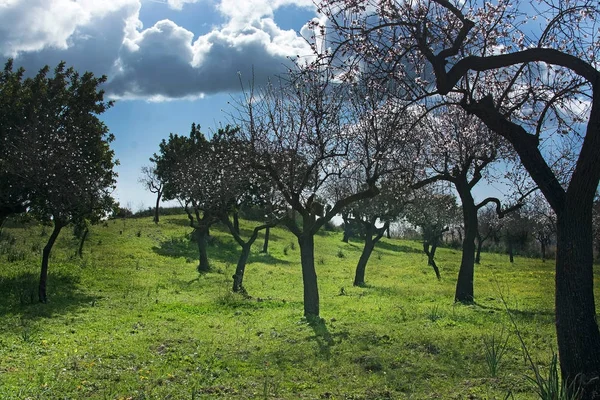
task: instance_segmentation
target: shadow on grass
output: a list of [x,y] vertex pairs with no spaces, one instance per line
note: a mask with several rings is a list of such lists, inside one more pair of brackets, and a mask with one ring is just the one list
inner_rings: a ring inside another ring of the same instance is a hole
[[309,337],[309,339],[315,340],[319,348],[319,354],[326,359],[330,359],[331,355],[331,349],[335,344],[337,338],[340,341],[349,337],[349,331],[343,331],[334,333],[330,333],[324,320],[318,317],[311,317],[307,319],[308,325],[314,330],[314,336]]
[[50,270],[48,280],[48,304],[41,304],[38,300],[38,274],[27,272],[11,277],[0,279],[0,294],[0,318],[9,314],[19,315],[22,320],[33,320],[52,317],[58,314],[63,314],[75,311],[79,308],[86,306],[94,305],[98,297],[87,295],[79,291],[79,277],[59,272],[54,272]]
[[541,310],[537,311],[527,310],[521,310],[508,308],[496,307],[488,306],[474,301],[471,305],[485,310],[502,313],[506,313],[507,311],[514,316],[522,320],[531,321],[540,316],[553,319],[555,315],[554,311],[548,310]]
[[[164,241],[160,242],[158,246],[153,246],[152,249],[158,255],[177,258],[182,257],[191,260],[197,261],[199,256],[197,244],[185,236],[183,237],[173,237]],[[226,263],[237,264],[238,259],[241,252],[240,246],[232,239],[223,240],[221,237],[212,236],[209,238],[208,253],[209,260],[217,260]],[[262,253],[258,254],[253,252],[250,256],[249,262],[263,262],[269,264],[290,264],[289,261],[278,259],[269,254]]]
[[384,241],[380,241],[376,244],[376,248],[382,249],[383,250],[387,250],[395,252],[412,253],[414,253],[423,254],[423,253],[422,249],[417,249],[409,246],[391,243]]

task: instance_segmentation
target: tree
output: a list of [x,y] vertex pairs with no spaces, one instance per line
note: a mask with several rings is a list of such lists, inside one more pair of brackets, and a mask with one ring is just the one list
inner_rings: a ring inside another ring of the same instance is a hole
[[[149,191],[157,195],[156,202],[153,220],[157,225],[159,221],[159,206],[161,198],[163,194],[163,182],[159,178],[156,172],[156,165],[152,166],[144,166],[140,169],[142,174],[138,181]],[[156,162],[152,157],[150,161],[154,163]]]
[[485,242],[490,239],[499,240],[500,238],[500,233],[503,227],[503,221],[498,216],[494,205],[490,203],[484,207],[480,208],[478,212],[477,248],[475,259],[475,263],[479,265],[481,258],[481,251]]
[[[253,170],[250,165],[254,156],[248,143],[236,135],[237,130],[225,128],[217,131],[211,141],[212,163],[218,168],[217,183],[218,181],[217,191],[212,193],[215,212],[226,226],[241,249],[233,279],[232,291],[248,295],[243,285],[245,270],[251,247],[258,237],[260,231],[272,228],[279,222],[279,215],[280,207],[273,199],[270,184],[262,172]],[[255,225],[249,237],[244,239],[239,227],[238,212],[245,207],[255,207],[265,210],[264,218],[259,224]]]
[[507,217],[503,224],[503,228],[501,232],[501,237],[506,246],[506,250],[509,256],[509,261],[514,264],[514,258],[515,252],[519,251],[525,248],[530,240],[531,234],[531,221],[525,211],[519,210],[512,213]]
[[220,220],[218,213],[218,200],[215,201],[215,193],[220,192],[219,181],[219,169],[215,162],[215,154],[211,149],[211,144],[201,131],[198,125],[192,123],[189,137],[171,133],[168,140],[163,139],[159,146],[159,154],[154,154],[153,159],[156,163],[156,174],[163,185],[163,197],[167,200],[177,200],[182,203],[187,214],[190,226],[193,230],[192,239],[196,242],[199,253],[199,263],[197,268],[198,272],[209,272],[210,268],[207,251],[209,228]]
[[13,70],[13,60],[9,59],[0,75],[0,229],[6,218],[12,214],[26,212],[29,198],[29,192],[21,178],[15,173],[11,164],[11,152],[14,151],[15,142],[28,123],[24,117],[25,105],[28,96],[23,76],[25,71],[21,68],[16,71]]
[[[359,226],[361,230],[361,235],[364,239],[364,246],[355,271],[353,286],[364,286],[366,267],[369,259],[376,245],[389,228],[390,223],[398,218],[406,206],[406,192],[408,188],[407,182],[400,177],[390,174],[382,178],[380,193],[375,197],[358,201],[342,211],[345,225]],[[335,193],[343,198],[342,189],[349,190],[351,183],[344,184],[340,182],[335,186],[339,188],[329,191]],[[332,198],[336,198],[335,194],[331,193]],[[343,234],[346,236],[346,226]]]
[[[253,167],[266,173],[288,207],[287,217],[282,221],[297,238],[300,247],[304,294],[304,315],[309,316],[318,316],[320,311],[317,278],[314,262],[314,236],[323,225],[346,207],[359,200],[375,196],[378,192],[377,181],[388,169],[389,160],[398,149],[396,140],[386,140],[401,122],[401,115],[394,113],[379,115],[375,113],[364,114],[357,111],[363,102],[352,103],[350,97],[360,91],[360,85],[344,85],[327,69],[315,64],[294,68],[283,78],[276,83],[271,83],[257,92],[252,88],[244,93],[244,98],[239,101],[236,121],[257,156],[253,160]],[[322,189],[331,178],[341,176],[356,176],[362,179],[361,185],[354,185],[357,191],[347,194],[326,209],[324,204],[318,200]]]
[[72,68],[66,68],[64,61],[55,68],[52,78],[48,76],[49,67],[43,67],[36,76],[21,81],[23,90],[19,100],[21,121],[17,121],[18,133],[9,137],[6,163],[10,175],[19,178],[27,198],[29,211],[43,221],[52,221],[53,230],[43,250],[39,287],[39,301],[47,303],[47,286],[49,258],[53,246],[62,229],[72,222],[77,223],[86,218],[101,218],[111,211],[115,205],[110,193],[115,189],[114,154],[109,145],[114,138],[98,116],[108,109],[113,103],[104,101],[104,92],[98,89],[106,80],[105,75],[98,78],[88,72],[81,75]]
[[433,268],[438,280],[442,278],[438,267],[434,259],[437,248],[440,243],[444,233],[448,231],[451,225],[456,219],[459,213],[459,209],[454,195],[445,193],[437,188],[427,187],[414,192],[405,212],[405,216],[408,222],[420,228],[423,241],[423,250],[428,259],[428,265]]
[[428,122],[427,129],[422,135],[424,141],[422,155],[424,168],[423,177],[412,186],[418,188],[431,183],[445,181],[453,185],[461,200],[464,231],[461,262],[455,293],[455,301],[469,303],[474,301],[474,286],[475,242],[478,224],[477,217],[478,210],[491,202],[496,205],[496,210],[499,217],[522,205],[518,202],[507,209],[502,210],[500,199],[490,196],[477,204],[472,193],[475,186],[482,181],[492,164],[498,161],[507,151],[504,140],[488,130],[481,122],[455,107],[442,105],[425,115],[423,119]]
[[556,233],[556,215],[542,196],[538,195],[533,198],[528,207],[524,210],[528,215],[529,219],[531,222],[531,234],[536,239],[540,246],[542,262],[546,260],[547,248],[554,242]]
[[[600,398],[600,333],[598,329],[593,289],[592,206],[600,178],[600,82],[600,73],[597,68],[598,42],[597,19],[600,12],[596,2],[586,0],[569,2],[551,0],[541,3],[538,9],[502,0],[494,4],[472,1],[466,3],[443,0],[407,2],[356,2],[348,0],[322,1],[321,8],[345,36],[340,52],[351,52],[368,65],[380,66],[394,78],[403,81],[411,74],[419,88],[409,84],[420,96],[433,90],[440,99],[452,92],[458,92],[463,96],[460,106],[482,120],[488,128],[508,141],[556,214],[557,220],[557,245],[555,302],[557,335],[562,374],[568,382],[575,381],[583,387],[582,399]],[[544,144],[576,141],[572,167],[565,178],[553,169],[552,152],[546,151]],[[546,25],[533,25],[526,10],[541,14]],[[557,131],[565,134],[560,137],[554,136]]]

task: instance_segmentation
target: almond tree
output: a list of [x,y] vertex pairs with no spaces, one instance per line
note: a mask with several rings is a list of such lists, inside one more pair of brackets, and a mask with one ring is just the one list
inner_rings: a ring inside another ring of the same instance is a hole
[[442,278],[434,258],[437,249],[445,232],[449,231],[451,224],[456,220],[459,213],[459,208],[454,195],[443,192],[440,187],[434,187],[437,185],[429,185],[410,194],[412,198],[409,202],[406,208],[405,217],[408,222],[420,228],[423,241],[423,250],[428,259],[428,265],[433,268],[438,280]]
[[214,155],[211,150],[209,141],[200,130],[199,126],[193,122],[189,136],[170,134],[168,140],[163,139],[159,147],[159,154],[154,154],[153,159],[156,163],[156,174],[164,186],[163,198],[167,200],[177,200],[183,204],[189,220],[190,227],[193,228],[192,237],[198,246],[199,256],[199,263],[197,268],[199,272],[206,272],[210,271],[207,249],[209,228],[220,220],[215,210],[217,206],[214,194],[217,190],[218,170],[214,162]]
[[97,219],[105,215],[113,209],[114,203],[111,194],[115,187],[114,154],[109,145],[114,138],[102,121],[97,117],[113,104],[103,100],[104,91],[98,89],[106,80],[105,76],[98,78],[88,72],[82,75],[61,63],[55,68],[53,76],[48,76],[49,68],[45,67],[35,76],[22,81],[24,96],[19,99],[20,115],[23,119],[18,126],[18,131],[9,138],[5,162],[11,175],[19,178],[19,183],[26,191],[29,211],[43,221],[52,221],[53,230],[43,250],[39,287],[39,300],[44,303],[48,301],[47,290],[48,267],[51,250],[62,229],[72,222],[76,223],[84,219]]
[[477,242],[477,248],[475,258],[475,263],[480,265],[481,253],[482,249],[485,242],[490,239],[499,240],[499,234],[503,227],[503,221],[498,216],[495,205],[489,203],[488,205],[478,210],[478,219]]
[[[285,77],[256,91],[252,88],[244,92],[244,97],[237,105],[239,113],[236,120],[256,156],[252,161],[253,168],[266,172],[279,195],[286,201],[289,211],[283,222],[297,238],[300,247],[304,295],[304,315],[309,316],[318,316],[320,312],[316,270],[314,263],[314,236],[323,225],[351,203],[374,196],[378,193],[377,182],[387,169],[390,156],[394,155],[394,141],[385,142],[380,129],[375,136],[361,128],[360,121],[369,121],[376,126],[384,120],[389,123],[390,133],[394,131],[393,125],[401,119],[379,118],[375,112],[366,117],[357,113],[351,101],[353,85],[342,84],[328,69],[314,63],[291,70]],[[363,184],[354,186],[356,190],[343,196],[328,207],[318,200],[324,187],[332,178],[341,176],[360,176]],[[358,92],[361,86],[353,86]]]
[[474,302],[474,286],[475,242],[478,224],[477,217],[478,210],[487,204],[494,203],[499,218],[522,205],[518,202],[511,207],[502,209],[500,199],[493,197],[489,197],[480,202],[476,202],[472,192],[476,185],[482,181],[492,165],[497,162],[507,151],[504,141],[498,136],[489,131],[480,121],[457,108],[443,105],[426,114],[423,119],[427,121],[426,132],[422,133],[424,144],[422,154],[424,169],[422,173],[423,178],[412,186],[419,188],[431,183],[445,181],[453,185],[461,200],[464,231],[461,262],[455,293],[455,301],[466,303]]
[[[380,193],[374,197],[361,200],[346,207],[341,213],[344,219],[344,224],[360,227],[364,243],[363,249],[355,270],[353,286],[364,286],[366,267],[375,246],[388,230],[391,222],[398,219],[405,209],[407,201],[407,193],[409,186],[406,180],[400,175],[391,173],[383,177],[380,184]],[[332,202],[353,192],[351,180],[335,180],[327,191],[327,196]],[[346,226],[344,236],[346,237]]]
[[[341,39],[339,54],[350,53],[359,61],[384,70],[389,77],[405,83],[418,98],[434,92],[438,99],[456,91],[462,96],[460,107],[482,120],[488,128],[509,142],[557,216],[557,246],[555,303],[557,336],[562,373],[568,383],[575,380],[582,385],[584,399],[600,398],[600,341],[593,289],[592,206],[600,178],[600,82],[598,67],[599,32],[596,25],[600,10],[596,1],[544,1],[535,6],[502,0],[492,3],[475,0],[465,2],[448,0],[386,1],[325,0],[319,7],[337,28]],[[572,140],[578,150],[572,159],[572,172],[565,179],[555,170],[551,144],[559,144]]]

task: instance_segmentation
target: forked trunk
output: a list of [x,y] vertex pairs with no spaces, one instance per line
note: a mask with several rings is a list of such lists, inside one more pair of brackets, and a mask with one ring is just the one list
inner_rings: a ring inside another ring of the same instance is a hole
[[318,291],[317,278],[314,261],[314,235],[310,233],[305,233],[298,237],[298,241],[300,249],[304,294],[304,315],[308,317],[310,316],[319,317],[319,295]]
[[457,190],[460,196],[463,206],[464,234],[461,263],[455,293],[455,302],[470,303],[474,302],[474,267],[475,245],[475,240],[477,233],[477,210],[468,185],[463,186],[457,184]]
[[423,244],[423,249],[428,258],[428,265],[432,267],[433,268],[435,273],[438,280],[441,280],[441,277],[439,269],[434,261],[435,251],[437,247],[435,244],[431,246],[431,250],[429,242],[425,241]]
[[42,260],[41,269],[38,292],[39,300],[42,303],[47,303],[47,289],[48,269],[49,259],[51,252],[53,246],[63,226],[64,225],[56,221],[55,220],[53,230],[49,238],[47,243],[44,248],[42,254]]

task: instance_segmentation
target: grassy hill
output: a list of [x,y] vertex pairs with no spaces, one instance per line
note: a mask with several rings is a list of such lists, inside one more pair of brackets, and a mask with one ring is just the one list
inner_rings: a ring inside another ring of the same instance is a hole
[[[506,256],[484,253],[475,273],[475,306],[453,305],[454,287],[460,261],[460,250],[439,249],[437,258],[443,280],[437,281],[417,242],[381,239],[367,267],[367,288],[352,287],[352,278],[363,245],[358,241],[343,243],[339,232],[326,232],[316,238],[316,261],[321,301],[322,322],[309,324],[303,317],[299,248],[293,236],[281,227],[273,230],[268,254],[260,254],[261,238],[255,244],[244,279],[251,300],[229,292],[239,248],[221,226],[213,227],[209,253],[214,273],[197,274],[197,248],[190,242],[186,216],[166,216],[157,227],[150,218],[114,220],[92,228],[81,259],[75,256],[77,242],[66,228],[58,239],[50,262],[49,305],[38,304],[36,299],[41,250],[51,229],[33,224],[26,229],[5,227],[0,238],[0,399],[205,399],[220,398],[258,399],[536,399],[534,385],[525,377],[533,376],[507,312],[506,304],[535,362],[545,375],[556,346],[553,318],[553,263],[521,258],[510,264]],[[507,343],[495,377],[486,361],[486,346]],[[596,293],[600,292],[600,271],[596,272]],[[242,221],[242,229],[248,234],[252,223]]]

